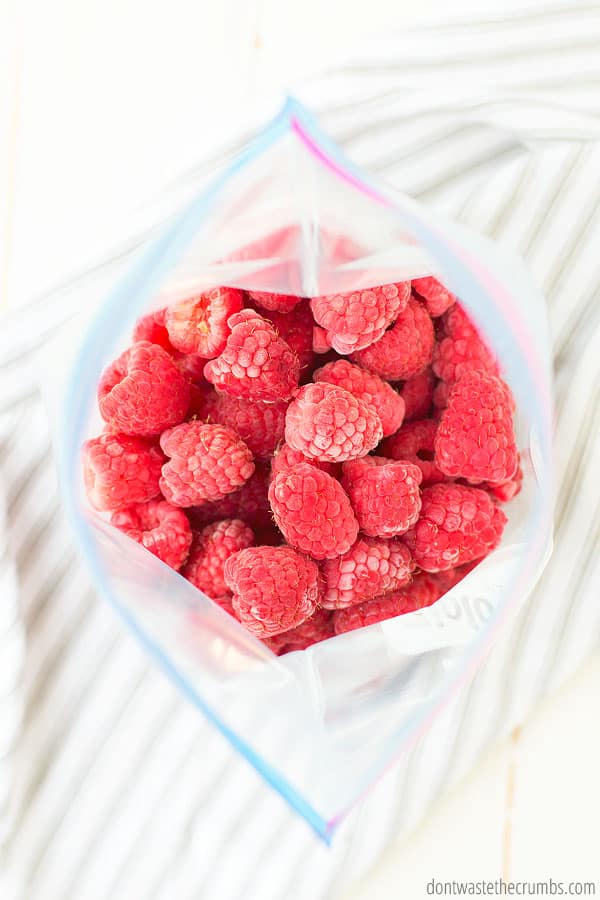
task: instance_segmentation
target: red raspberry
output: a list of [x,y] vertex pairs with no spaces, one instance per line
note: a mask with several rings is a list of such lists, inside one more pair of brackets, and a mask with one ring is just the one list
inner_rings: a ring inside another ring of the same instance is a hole
[[408,582],[415,567],[409,549],[400,541],[386,541],[359,537],[353,546],[344,555],[324,562],[320,568],[325,581],[324,592],[320,602],[323,607],[329,609],[341,609],[359,602],[372,599],[382,594],[400,587]]
[[300,369],[303,373],[312,362],[313,358],[312,340],[313,322],[311,311],[308,301],[302,300],[291,313],[271,312],[267,318],[272,322],[278,334],[294,352],[300,361]]
[[433,461],[434,457],[434,442],[437,426],[436,420],[426,419],[405,424],[397,433],[384,441],[379,448],[380,453],[393,459],[411,462],[418,466],[421,470],[422,476],[422,484],[426,485],[447,480],[446,476],[437,467]]
[[439,380],[434,389],[433,396],[433,403],[435,410],[438,412],[446,408],[449,390],[451,389],[452,383]]
[[333,617],[335,631],[338,635],[392,618],[422,609],[433,604],[440,596],[439,589],[433,580],[427,575],[418,574],[408,586],[368,601],[334,612]]
[[287,313],[293,310],[302,298],[296,296],[277,293],[259,292],[248,291],[248,294],[251,300],[263,309],[270,311],[278,311],[282,313]]
[[306,463],[316,467],[332,475],[336,475],[337,465],[312,459],[305,456],[300,452],[292,448],[284,442],[274,455],[271,461],[271,480],[281,472],[286,472],[300,463]]
[[381,420],[384,437],[393,434],[401,425],[404,417],[405,405],[403,399],[389,384],[373,374],[351,363],[346,359],[328,363],[315,371],[313,375],[313,382],[324,382],[343,388],[351,393],[355,398],[359,399],[372,406]]
[[435,438],[435,462],[439,469],[449,476],[465,478],[474,483],[485,481],[500,483],[512,478],[517,469],[518,459],[511,409],[507,389],[496,376],[484,372],[472,371],[459,378],[450,391],[447,406],[441,416]]
[[210,359],[222,352],[229,334],[228,319],[243,308],[243,293],[234,288],[217,287],[168,307],[165,322],[171,342],[176,349],[188,354],[197,354],[202,357]]
[[159,481],[164,458],[159,448],[142,439],[120,434],[105,433],[98,437],[86,441],[82,448],[82,459],[84,483],[89,501],[96,510],[103,511],[115,510],[132,504],[148,501],[160,493]]
[[188,380],[181,374],[170,355],[160,346],[141,340],[120,355],[103,373],[98,386],[98,401],[101,415],[113,430],[133,435],[153,435],[181,422],[185,417],[190,402],[190,388]]
[[312,615],[316,607],[319,594],[319,572],[316,564],[289,547],[253,547],[239,551],[226,560],[224,572],[225,582],[233,593],[232,601],[234,610],[241,623],[258,638],[269,637],[298,626]]
[[347,496],[339,483],[332,476],[306,463],[302,463],[287,472],[281,472],[272,481],[269,490],[269,498],[275,521],[290,545],[316,559],[332,558],[346,552],[355,541],[358,531],[358,525]]
[[419,516],[421,505],[419,485],[422,479],[421,471],[417,465],[403,461],[394,461],[381,457],[365,457],[365,458],[344,463],[342,484],[348,495],[360,527],[365,534],[375,537],[389,538],[402,534],[415,524]]
[[286,653],[306,649],[310,646],[334,636],[333,621],[331,611],[323,609],[317,609],[311,617],[297,627],[269,638],[264,639],[264,643],[277,655],[282,655]]
[[112,513],[111,523],[139,543],[173,569],[179,570],[187,558],[192,540],[192,531],[187,517],[183,511],[160,499],[153,499],[145,503],[139,503]]
[[411,298],[406,307],[398,316],[393,326],[377,341],[364,349],[352,354],[352,359],[361,366],[377,374],[385,380],[405,380],[418,373],[431,362],[434,344],[434,331],[431,319],[423,306],[417,301]]
[[372,406],[355,397],[345,389],[324,383],[306,385],[299,390],[287,409],[285,431],[286,443],[310,458],[323,461],[338,462],[365,455],[377,445],[383,435],[381,421]]
[[207,500],[218,500],[240,487],[252,474],[255,468],[250,451],[232,430],[220,425],[205,424],[196,421],[182,424],[163,433],[159,442],[165,454],[171,458],[163,467],[160,482],[161,490],[166,499],[174,505],[184,507],[193,506]]
[[457,303],[444,314],[442,321],[442,334],[434,349],[432,366],[435,374],[445,382],[453,382],[466,373],[476,369],[498,375],[498,365],[493,355],[480,336],[475,326],[461,306]]
[[239,518],[251,526],[256,533],[272,526],[272,517],[267,495],[268,489],[268,468],[257,460],[255,471],[241,488],[214,502],[206,502],[189,510],[189,516],[193,526],[199,528],[206,524],[225,518]]
[[165,319],[166,310],[162,309],[148,314],[138,319],[134,328],[132,337],[134,342],[145,341],[161,346],[168,352],[172,354],[174,349],[169,339],[169,335],[164,323]]
[[435,277],[429,276],[423,278],[413,279],[412,284],[413,289],[424,302],[428,312],[431,317],[437,317],[441,315],[454,304],[457,300],[456,296],[451,292],[439,281]]
[[223,571],[226,560],[234,553],[252,545],[254,541],[253,531],[240,519],[225,519],[205,526],[200,532],[194,533],[188,560],[182,571],[184,577],[211,598],[220,597],[228,592]]
[[211,382],[219,389],[234,396],[266,401],[288,399],[298,383],[300,365],[297,356],[277,333],[273,325],[253,310],[246,309],[230,318],[228,323],[231,330],[225,348],[220,356],[206,364],[204,372],[206,379]]
[[485,556],[499,544],[507,519],[503,512],[483,490],[456,484],[436,484],[423,490],[421,515],[414,528],[405,534],[404,539],[412,551],[416,564],[425,571],[432,572],[442,571]]
[[367,347],[382,336],[388,327],[406,306],[410,295],[410,282],[394,283],[355,292],[314,297],[310,302],[315,321],[327,331],[327,337],[332,346],[338,353],[349,354]]
[[498,502],[508,502],[520,493],[522,487],[523,473],[521,466],[518,465],[517,471],[511,479],[498,483],[485,482],[478,486],[484,489]]
[[248,400],[219,393],[214,412],[215,420],[235,431],[256,457],[263,458],[269,457],[284,439],[285,417],[288,404],[285,400],[268,403]]
[[421,372],[405,381],[400,392],[405,404],[405,422],[426,418],[429,414],[432,406],[435,380],[432,369],[428,367]]
[[313,352],[320,355],[323,354],[328,353],[331,348],[331,344],[329,340],[327,331],[319,326],[314,326],[312,332],[312,346]]

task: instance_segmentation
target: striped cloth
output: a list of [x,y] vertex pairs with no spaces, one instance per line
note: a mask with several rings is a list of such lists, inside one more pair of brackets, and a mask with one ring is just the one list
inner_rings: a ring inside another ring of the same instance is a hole
[[557,465],[556,550],[532,598],[505,630],[482,669],[442,712],[426,737],[402,757],[347,820],[329,851],[156,671],[111,611],[94,593],[61,516],[50,445],[48,416],[39,390],[45,369],[39,351],[82,304],[98,302],[127,263],[129,247],[120,247],[111,259],[5,318],[0,341],[0,809],[5,811],[0,832],[5,858],[0,896],[20,900],[199,900],[312,900],[335,896],[370,865],[389,840],[414,826],[430,805],[468,770],[482,753],[564,680],[599,642],[600,616],[598,601],[600,518],[594,463],[600,450],[600,258],[600,159],[598,103],[600,88],[600,5],[567,0],[487,18],[469,16],[388,36],[348,63],[303,86],[299,97],[317,112],[323,125],[357,163],[466,224],[504,242],[525,257],[548,299],[556,374],[556,461]]

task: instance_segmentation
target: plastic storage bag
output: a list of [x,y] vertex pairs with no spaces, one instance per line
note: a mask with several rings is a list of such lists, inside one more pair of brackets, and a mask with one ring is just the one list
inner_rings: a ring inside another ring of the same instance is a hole
[[[65,502],[97,587],[115,606],[131,629],[184,694],[220,729],[233,745],[325,840],[330,840],[336,825],[398,754],[426,728],[428,722],[483,657],[504,617],[525,599],[539,577],[550,552],[552,511],[550,361],[544,304],[519,261],[504,254],[497,246],[364,176],[349,163],[299,104],[289,100],[280,114],[216,180],[163,227],[106,300],[82,341],[62,396],[57,438],[60,473]],[[81,475],[81,442],[100,431],[95,392],[102,368],[121,350],[137,316],[216,285],[311,296],[424,276],[434,273],[457,294],[496,353],[517,402],[516,426],[524,473],[523,492],[505,508],[509,519],[500,547],[432,607],[337,637],[279,658],[191,584],[103,520],[87,505]]]

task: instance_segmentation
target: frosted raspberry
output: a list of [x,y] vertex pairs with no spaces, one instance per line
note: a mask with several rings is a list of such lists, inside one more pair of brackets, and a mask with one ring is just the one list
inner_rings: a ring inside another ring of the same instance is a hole
[[314,353],[321,355],[329,352],[331,345],[327,331],[319,326],[314,326],[312,332],[312,348]]
[[300,452],[292,448],[284,442],[275,453],[271,461],[271,479],[281,472],[286,472],[300,463],[307,463],[333,475],[336,474],[338,467],[332,463],[323,462],[306,457]]
[[474,324],[460,304],[456,303],[444,315],[441,321],[442,333],[434,349],[432,366],[435,374],[445,382],[453,382],[464,374],[475,369],[498,374],[498,365],[493,355],[480,336]]
[[248,293],[251,300],[256,304],[266,310],[271,311],[278,311],[282,313],[287,313],[293,310],[302,298],[296,296],[277,293],[259,292],[249,291]]
[[263,458],[269,457],[284,439],[285,417],[288,404],[285,400],[268,403],[248,400],[224,394],[218,394],[214,410],[214,417],[216,421],[234,430],[256,457]]
[[272,312],[267,317],[272,323],[279,335],[294,352],[299,360],[302,374],[312,362],[313,358],[312,340],[313,322],[311,310],[307,300],[302,300],[290,313]]
[[372,406],[355,397],[345,389],[324,383],[306,385],[299,390],[288,408],[286,416],[285,435],[286,442],[294,449],[298,450],[308,457],[322,461],[339,462],[364,455],[376,446],[382,436],[381,421]]
[[434,443],[437,426],[436,420],[426,419],[405,424],[397,433],[383,441],[379,449],[379,453],[392,459],[412,462],[421,469],[422,477],[422,485],[426,485],[449,480],[437,467],[434,462]]
[[164,458],[159,448],[142,439],[120,434],[106,433],[98,437],[86,441],[82,448],[83,477],[87,495],[92,506],[99,511],[115,510],[136,503],[141,503],[151,499],[160,493],[159,481]]
[[194,528],[200,528],[204,525],[225,518],[239,518],[252,527],[256,533],[272,526],[272,516],[267,494],[268,490],[268,469],[262,462],[256,461],[254,472],[241,488],[214,502],[206,502],[201,505],[193,507],[187,511]]
[[421,505],[419,485],[422,479],[422,473],[418,466],[412,463],[403,461],[394,461],[381,457],[365,457],[365,458],[344,463],[342,484],[348,495],[360,527],[365,534],[375,537],[389,538],[402,534],[415,524],[419,516]]
[[134,342],[145,341],[159,345],[168,352],[172,354],[174,349],[169,339],[169,335],[164,323],[166,310],[159,310],[150,313],[140,318],[136,323],[134,328],[132,337]]
[[232,604],[239,620],[246,628],[259,638],[269,637],[296,627],[311,616],[315,610],[319,594],[319,572],[316,564],[289,547],[254,547],[243,549],[226,560],[224,572],[225,582],[233,593]]
[[512,478],[498,483],[484,482],[478,486],[484,489],[498,502],[508,502],[520,493],[522,487],[523,473],[520,463],[515,474]]
[[392,434],[401,426],[404,416],[405,407],[404,400],[391,386],[376,375],[366,371],[346,360],[338,360],[327,364],[313,373],[313,382],[325,382],[343,388],[351,393],[355,398],[359,399],[372,406],[381,420],[384,437]]
[[193,506],[207,500],[218,500],[240,487],[254,472],[254,463],[249,449],[232,430],[221,425],[204,424],[196,421],[182,424],[163,433],[159,442],[164,452],[170,459],[163,467],[160,482],[161,490],[166,499],[174,505],[184,507]]
[[196,354],[205,358],[213,358],[223,351],[229,332],[228,319],[243,308],[243,293],[234,288],[217,287],[168,307],[165,322],[171,342],[176,349],[188,354]]
[[441,416],[435,438],[435,462],[439,469],[449,476],[465,478],[474,483],[485,481],[502,482],[512,478],[517,469],[518,459],[511,409],[506,387],[496,376],[484,372],[474,371],[461,376],[449,392],[447,405]]
[[446,288],[442,283],[432,276],[412,280],[412,286],[413,289],[424,302],[428,312],[431,317],[437,317],[443,314],[448,309],[456,303],[457,299],[455,295]]
[[283,339],[279,337],[273,325],[253,310],[246,309],[229,318],[229,326],[231,331],[221,355],[207,363],[204,371],[205,377],[219,389],[234,396],[266,401],[288,399],[299,382],[299,359]]
[[335,559],[327,560],[322,564],[321,569],[325,584],[320,602],[323,607],[329,609],[340,609],[375,597],[400,587],[410,581],[412,572],[415,567],[409,549],[400,541],[387,541],[359,537],[349,551]]
[[347,354],[367,347],[382,336],[388,327],[405,307],[410,296],[410,282],[403,282],[375,287],[360,291],[316,297],[311,300],[311,307],[315,321],[327,331],[327,339],[338,353]]
[[316,559],[329,559],[346,552],[355,541],[358,531],[358,525],[347,496],[339,483],[332,476],[306,463],[302,463],[287,472],[282,472],[273,479],[269,488],[269,498],[275,521],[290,545]]
[[507,519],[503,512],[483,490],[456,484],[436,484],[423,490],[421,515],[414,528],[405,534],[404,539],[412,551],[416,564],[425,571],[432,572],[442,571],[485,556],[499,544]]
[[181,422],[185,417],[190,402],[190,389],[188,380],[181,374],[170,355],[160,346],[143,341],[134,344],[113,362],[103,373],[98,386],[98,401],[101,416],[114,430],[133,435],[153,435]]
[[405,404],[405,414],[404,421],[407,422],[428,417],[431,410],[434,390],[435,378],[429,366],[421,372],[405,381],[400,392]]
[[393,326],[378,340],[366,348],[352,354],[352,359],[363,367],[377,374],[385,380],[405,380],[420,372],[431,362],[434,344],[434,331],[431,319],[423,306],[417,301],[411,298],[406,307],[398,316]]
[[264,639],[264,643],[277,655],[282,655],[289,652],[303,650],[319,642],[334,636],[333,621],[331,611],[323,609],[317,609],[310,618],[297,627],[269,638]]
[[205,526],[200,532],[194,533],[188,560],[181,574],[209,597],[218,598],[227,593],[227,586],[224,579],[224,566],[227,559],[234,553],[252,545],[254,541],[253,531],[241,519],[225,519]]
[[139,543],[173,569],[179,570],[187,558],[192,540],[192,531],[187,517],[183,511],[160,499],[153,499],[145,503],[139,503],[112,513],[111,523]]
[[434,581],[427,575],[418,574],[408,586],[371,600],[334,612],[333,617],[335,631],[338,635],[427,607],[433,604],[440,596],[439,590]]

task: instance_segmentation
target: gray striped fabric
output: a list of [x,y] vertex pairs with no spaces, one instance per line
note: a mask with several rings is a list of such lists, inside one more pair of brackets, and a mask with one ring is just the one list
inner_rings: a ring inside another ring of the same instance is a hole
[[[468,770],[485,748],[523,717],[597,646],[600,630],[598,595],[600,520],[594,461],[599,458],[600,354],[600,193],[599,182],[600,5],[567,0],[486,19],[471,16],[386,37],[348,63],[304,86],[299,97],[318,112],[323,125],[357,163],[524,255],[548,298],[556,368],[556,458],[558,478],[556,550],[534,595],[507,627],[480,672],[441,713],[427,737],[405,753],[342,827],[331,850],[326,849],[151,665],[111,611],[94,594],[60,515],[46,413],[40,394],[40,350],[82,302],[97,303],[125,265],[141,234],[99,266],[6,318],[0,341],[0,781],[5,879],[0,896],[31,900],[199,900],[287,900],[333,896],[370,864],[389,840],[413,826],[431,803]],[[203,175],[201,169],[180,180],[184,191]]]

